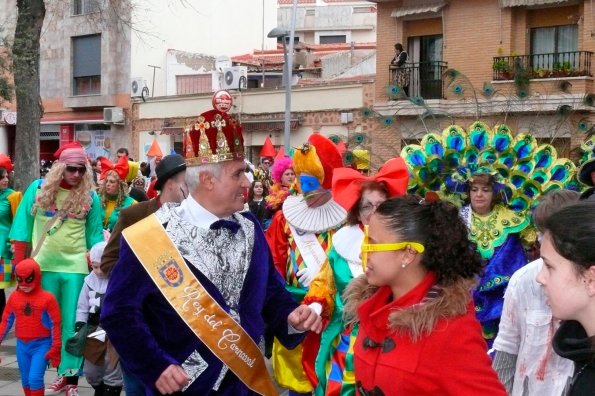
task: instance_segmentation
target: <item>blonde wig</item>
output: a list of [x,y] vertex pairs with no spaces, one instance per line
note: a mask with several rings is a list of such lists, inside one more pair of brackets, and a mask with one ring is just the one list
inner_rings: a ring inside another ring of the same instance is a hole
[[104,209],[109,199],[108,195],[106,191],[105,183],[108,177],[114,177],[118,182],[118,189],[116,201],[116,207],[120,207],[127,195],[128,187],[127,183],[119,178],[118,173],[114,170],[108,170],[105,174],[103,181],[99,187],[99,194],[101,205]]
[[[56,161],[47,174],[44,182],[41,187],[41,191],[37,197],[36,201],[32,208],[32,214],[38,208],[47,211],[52,211],[58,209],[56,206],[56,198],[67,165],[64,163]],[[68,212],[68,216],[79,218],[84,217],[89,210],[92,202],[90,192],[95,190],[92,174],[92,170],[89,163],[85,163],[86,170],[79,184],[72,187],[68,198],[71,203]]]

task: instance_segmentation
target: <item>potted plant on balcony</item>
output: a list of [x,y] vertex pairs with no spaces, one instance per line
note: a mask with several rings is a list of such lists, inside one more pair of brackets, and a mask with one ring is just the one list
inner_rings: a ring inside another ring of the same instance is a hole
[[571,62],[566,61],[564,62],[558,62],[554,63],[553,68],[552,77],[566,77],[573,76],[574,74],[574,69],[571,63]]
[[512,79],[512,74],[510,65],[506,59],[501,58],[494,61],[493,65],[493,69],[496,73],[496,80],[508,80]]

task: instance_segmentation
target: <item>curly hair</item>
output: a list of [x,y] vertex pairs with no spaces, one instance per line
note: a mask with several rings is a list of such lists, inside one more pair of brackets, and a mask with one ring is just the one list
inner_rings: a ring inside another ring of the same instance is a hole
[[595,233],[595,202],[591,200],[587,200],[572,204],[566,206],[552,214],[545,222],[545,231],[550,233],[552,242],[554,248],[560,255],[574,263],[578,272],[586,270],[595,264]]
[[468,229],[459,215],[458,209],[451,203],[444,201],[426,203],[417,196],[403,196],[389,199],[381,204],[375,212],[382,222],[402,240],[421,243],[426,247],[421,260],[421,265],[427,270],[435,273],[439,283],[445,286],[450,285],[461,279],[472,279],[481,274],[482,270],[482,262],[475,245],[468,237]]
[[282,178],[283,173],[288,169],[293,167],[293,160],[289,157],[284,157],[275,161],[272,167],[271,172],[271,177],[275,183],[280,183]]
[[[48,211],[56,209],[56,197],[67,165],[57,160],[52,166],[45,178],[45,182],[41,185],[41,191],[37,198],[35,203],[32,208],[32,214],[37,208]],[[79,184],[71,188],[69,199],[71,203],[68,213],[69,217],[79,217],[88,211],[92,201],[90,192],[95,190],[95,186],[92,175],[92,169],[87,162],[85,165],[86,170]]]
[[120,207],[127,195],[128,187],[127,182],[120,180],[118,173],[113,170],[109,170],[105,174],[104,182],[100,184],[99,189],[99,194],[101,206],[105,208],[109,198],[107,192],[106,193],[105,181],[107,177],[111,176],[115,177],[118,182],[118,191],[116,201],[116,207]]

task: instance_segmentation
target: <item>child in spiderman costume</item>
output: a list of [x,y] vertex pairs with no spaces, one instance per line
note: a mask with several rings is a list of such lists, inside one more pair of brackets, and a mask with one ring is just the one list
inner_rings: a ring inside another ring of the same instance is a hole
[[60,364],[61,334],[61,319],[58,304],[53,294],[41,289],[41,271],[37,262],[32,259],[25,259],[18,264],[15,270],[18,286],[8,299],[0,325],[0,344],[16,321],[15,333],[17,340],[16,349],[18,365],[25,396],[44,396],[44,375],[48,360],[54,368]]

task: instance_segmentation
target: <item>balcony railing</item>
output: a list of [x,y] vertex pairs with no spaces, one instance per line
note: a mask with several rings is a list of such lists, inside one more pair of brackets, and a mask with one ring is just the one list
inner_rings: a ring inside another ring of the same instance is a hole
[[444,98],[444,85],[443,74],[447,68],[447,62],[437,61],[432,62],[406,63],[403,67],[398,67],[394,65],[389,65],[389,82],[399,85],[404,81],[408,82],[408,86],[402,86],[409,97],[421,96],[425,99],[440,99]]
[[591,62],[592,52],[584,51],[575,51],[573,52],[566,52],[539,54],[507,56],[493,58],[493,80],[512,80],[520,74],[525,78],[533,79],[546,78],[563,78],[568,77],[591,76]]

